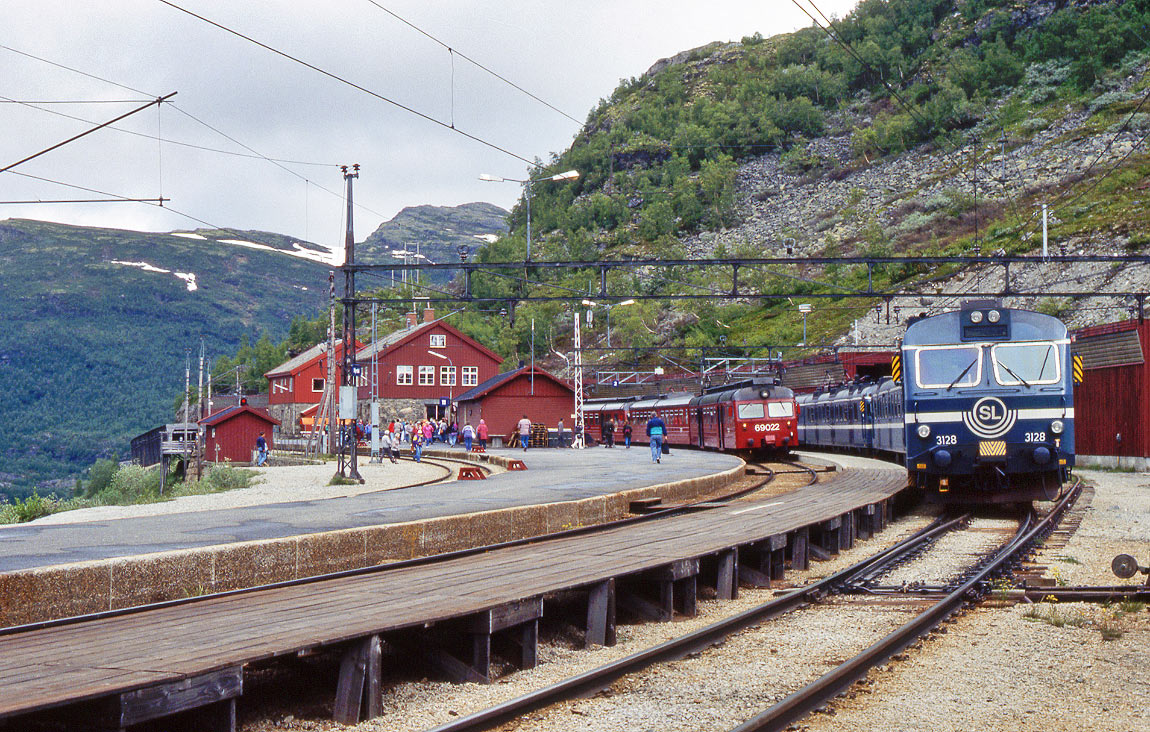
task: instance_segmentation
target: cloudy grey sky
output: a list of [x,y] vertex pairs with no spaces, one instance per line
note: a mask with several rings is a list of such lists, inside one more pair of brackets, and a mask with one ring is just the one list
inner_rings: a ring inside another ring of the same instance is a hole
[[[273,231],[329,245],[342,240],[341,164],[359,163],[363,170],[355,188],[357,240],[406,206],[489,201],[509,208],[521,192],[516,184],[479,182],[479,173],[525,178],[526,163],[444,127],[449,125],[526,159],[543,158],[567,148],[589,111],[624,78],[640,75],[658,59],[714,41],[737,40],[756,31],[768,36],[811,24],[790,0],[700,2],[684,0],[586,0],[569,3],[541,0],[326,0],[176,0],[172,2],[432,118],[434,123],[284,58],[156,0],[3,0],[0,7],[0,168],[122,114],[153,98],[177,91],[173,107],[151,108],[0,175],[0,201],[88,198],[100,195],[39,180],[32,175],[123,197],[172,199],[165,209],[138,203],[1,205],[0,218],[32,218],[78,224],[157,231],[216,226]],[[515,90],[385,12],[385,8],[566,113],[561,114]],[[815,0],[824,13],[842,16],[856,0]],[[236,141],[264,156],[284,161],[277,165],[254,156]]]

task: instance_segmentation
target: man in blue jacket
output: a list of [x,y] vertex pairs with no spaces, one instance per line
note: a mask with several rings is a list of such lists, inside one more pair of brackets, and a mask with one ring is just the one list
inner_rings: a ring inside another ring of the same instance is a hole
[[646,433],[650,439],[652,462],[661,463],[662,446],[666,430],[665,422],[656,414],[646,423]]

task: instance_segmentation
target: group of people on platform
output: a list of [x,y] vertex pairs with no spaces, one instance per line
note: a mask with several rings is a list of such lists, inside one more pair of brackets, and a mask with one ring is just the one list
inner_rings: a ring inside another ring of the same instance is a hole
[[[469,452],[476,441],[481,448],[486,450],[489,437],[488,427],[484,419],[480,419],[477,427],[466,422],[461,428],[456,421],[449,423],[444,418],[407,421],[401,418],[388,423],[386,427],[381,427],[380,444],[381,453],[396,464],[404,444],[410,444],[415,462],[420,462],[424,447],[440,441],[453,448],[460,440]],[[657,414],[646,423],[646,433],[649,438],[653,463],[660,463],[667,426]],[[525,413],[515,427],[523,451],[528,450],[532,426],[531,421]],[[614,418],[608,417],[601,426],[601,437],[604,447],[615,447],[616,424]],[[267,455],[266,439],[261,431],[256,447],[258,452],[257,465],[263,465]],[[567,431],[561,418],[557,426],[557,447],[568,447]],[[361,422],[356,425],[357,436],[370,441],[373,426]],[[621,432],[625,447],[630,448],[633,431],[632,424],[624,422]]]

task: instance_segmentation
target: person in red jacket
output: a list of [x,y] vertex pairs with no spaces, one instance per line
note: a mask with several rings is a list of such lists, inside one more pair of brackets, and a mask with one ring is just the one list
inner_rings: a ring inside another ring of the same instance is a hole
[[480,446],[485,452],[486,450],[489,432],[488,427],[483,419],[480,419],[477,429],[477,435]]

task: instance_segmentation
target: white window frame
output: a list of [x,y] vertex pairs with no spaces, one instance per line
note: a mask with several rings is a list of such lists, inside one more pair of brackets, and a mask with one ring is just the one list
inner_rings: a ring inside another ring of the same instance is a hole
[[448,365],[450,366],[440,366],[440,386],[452,386],[456,385],[456,367]]
[[463,366],[461,375],[462,379],[462,386],[478,386],[478,367],[474,366]]
[[430,334],[429,344],[431,348],[445,348],[447,344],[446,341],[446,334]]
[[420,365],[418,373],[418,385],[423,386],[435,386],[435,375],[436,373],[435,366],[431,365]]
[[1040,385],[1048,385],[1060,383],[1062,379],[1061,368],[1061,357],[1058,347],[1052,342],[1041,341],[1034,342],[998,343],[991,347],[992,362],[996,381],[1003,386],[1020,386],[1024,384],[1001,368],[997,355],[999,350],[1007,350],[1023,347],[1048,347],[1053,350],[1055,375],[1049,379],[1028,381],[1031,386]]
[[978,352],[976,362],[972,368],[955,387],[960,388],[972,388],[982,383],[982,374],[984,355],[983,349],[986,344],[978,343],[964,343],[960,344],[933,346],[927,346],[917,349],[914,355],[915,359],[915,378],[917,387],[925,389],[936,389],[950,387],[947,383],[936,384],[923,382],[922,377],[921,356],[924,352],[937,351],[974,349]]
[[[312,378],[312,393],[322,393],[324,390],[326,382],[326,378],[320,377],[318,378]],[[316,387],[318,383],[319,388]]]
[[414,367],[411,365],[396,365],[396,384],[402,386],[409,386],[414,384]]

